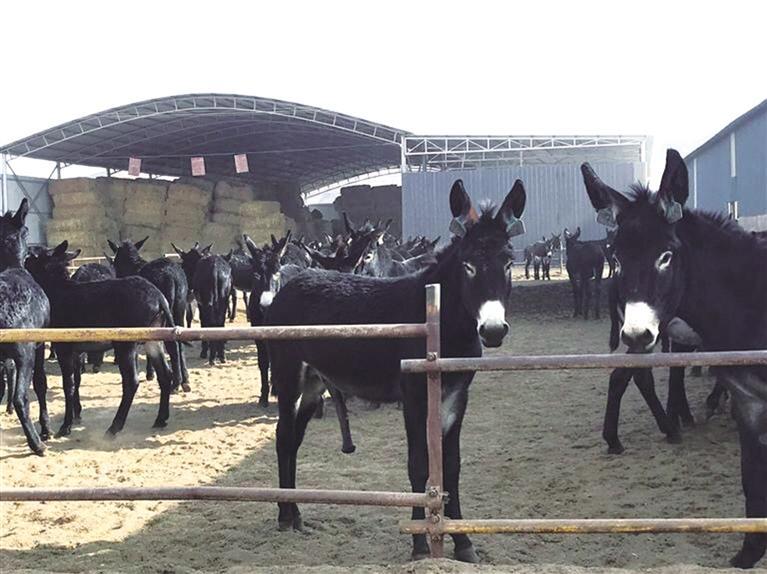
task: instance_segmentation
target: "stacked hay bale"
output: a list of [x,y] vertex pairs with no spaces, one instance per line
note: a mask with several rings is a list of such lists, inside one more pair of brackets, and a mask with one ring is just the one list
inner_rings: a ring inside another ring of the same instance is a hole
[[122,220],[121,239],[129,239],[135,242],[148,236],[149,238],[142,248],[142,256],[149,257],[159,256],[166,251],[161,234],[161,229],[164,224],[167,190],[168,186],[167,182],[142,180],[133,180],[128,183],[126,193],[124,215]]
[[208,218],[214,185],[211,181],[195,178],[181,178],[170,184],[165,205],[164,219],[165,225],[162,236],[163,248],[169,250],[171,241],[181,248],[186,249],[195,242],[203,240],[203,230]]
[[106,245],[106,238],[118,236],[119,228],[115,215],[119,206],[114,203],[114,198],[103,194],[103,185],[97,180],[85,178],[74,178],[50,181],[49,190],[53,203],[53,212],[46,229],[48,245],[55,246],[67,239],[73,249],[81,249],[83,256],[100,256]]
[[282,238],[288,230],[296,231],[294,222],[282,213],[280,203],[276,201],[253,201],[242,204],[240,208],[241,232],[247,234],[258,244],[269,243],[271,235]]
[[221,180],[215,184],[213,192],[213,203],[211,213],[211,221],[205,224],[203,231],[203,243],[214,243],[218,252],[224,253],[235,245],[235,241],[241,234],[241,226],[240,205],[253,200],[253,187],[245,182]]

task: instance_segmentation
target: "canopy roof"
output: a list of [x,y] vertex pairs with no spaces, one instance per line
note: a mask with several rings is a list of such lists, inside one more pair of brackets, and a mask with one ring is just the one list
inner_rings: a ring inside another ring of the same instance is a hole
[[362,119],[306,105],[259,97],[225,94],[190,94],[149,100],[111,109],[68,122],[0,147],[0,152],[19,157],[28,157],[64,163],[127,170],[129,157],[141,158],[141,172],[157,175],[182,176],[191,174],[190,157],[204,156],[206,175],[235,176],[233,154],[248,154],[249,173],[239,175],[257,181],[297,184],[305,191],[368,173],[387,170],[399,166],[401,161],[400,141],[408,132]]

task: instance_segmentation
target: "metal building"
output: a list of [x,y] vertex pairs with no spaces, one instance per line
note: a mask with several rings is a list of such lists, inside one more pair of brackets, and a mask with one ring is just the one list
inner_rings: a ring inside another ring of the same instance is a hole
[[458,137],[408,136],[403,139],[402,176],[403,236],[420,234],[445,237],[450,216],[448,197],[453,182],[461,177],[469,194],[475,199],[488,199],[499,205],[517,178],[523,180],[527,193],[527,202],[523,218],[528,232],[515,241],[515,247],[520,248],[552,233],[561,233],[565,227],[573,230],[580,225],[583,239],[599,239],[605,237],[605,228],[596,223],[593,209],[587,198],[580,171],[580,163],[588,160],[608,184],[620,190],[637,181],[646,182],[648,138],[644,136]]
[[691,177],[691,198],[694,207],[713,211],[725,211],[740,219],[746,219],[767,214],[767,99],[733,121],[685,158]]

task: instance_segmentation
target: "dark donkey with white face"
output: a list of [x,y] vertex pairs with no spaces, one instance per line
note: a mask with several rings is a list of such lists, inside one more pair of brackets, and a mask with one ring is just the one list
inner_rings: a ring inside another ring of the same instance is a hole
[[[277,294],[266,317],[269,325],[413,323],[425,322],[425,285],[440,284],[442,288],[441,321],[441,349],[444,357],[479,357],[483,346],[499,347],[510,328],[505,319],[505,305],[511,290],[512,250],[509,239],[525,229],[520,219],[527,198],[521,181],[516,182],[495,216],[489,207],[478,217],[460,180],[455,182],[450,193],[453,239],[436,257],[436,262],[418,273],[396,278],[380,278],[326,271],[307,270],[288,282]],[[296,488],[296,454],[324,387],[315,389],[303,375],[306,364],[314,368],[341,391],[372,401],[402,401],[408,442],[408,472],[413,492],[424,492],[428,467],[426,440],[427,403],[424,376],[400,374],[400,359],[426,356],[424,340],[392,339],[388,340],[345,340],[269,341],[274,386],[278,399],[277,451],[279,463],[279,482],[281,488]],[[445,488],[449,495],[445,513],[450,518],[461,518],[459,492],[460,451],[459,438],[473,372],[444,374],[442,413]],[[279,527],[301,529],[301,517],[296,503],[279,504]],[[479,560],[467,535],[453,535],[456,559],[471,562]],[[429,555],[426,535],[414,535],[412,556],[419,558]],[[413,508],[413,519],[424,519],[424,508]]]
[[[621,337],[633,352],[650,352],[656,344],[659,333],[675,317],[679,317],[700,335],[704,348],[711,351],[767,349],[767,241],[750,234],[723,216],[683,208],[688,196],[688,173],[682,157],[674,150],[668,150],[665,169],[658,192],[654,194],[645,188],[635,186],[629,199],[602,182],[587,163],[581,166],[587,191],[595,209],[615,218],[618,227],[615,239],[616,278],[621,299],[627,303]],[[746,516],[767,518],[767,366],[742,367],[719,367],[715,371],[730,391],[740,439],[742,484],[746,500]],[[767,533],[746,534],[742,548],[730,562],[735,566],[748,569],[759,561],[767,548]],[[745,267],[751,270],[748,281],[743,280],[741,272]]]

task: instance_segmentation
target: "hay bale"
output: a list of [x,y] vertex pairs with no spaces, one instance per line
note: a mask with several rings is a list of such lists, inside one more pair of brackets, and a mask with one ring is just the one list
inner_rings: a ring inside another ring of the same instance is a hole
[[162,225],[164,218],[164,209],[156,207],[150,204],[139,204],[127,207],[123,217],[122,223],[127,226],[144,226],[158,228]]
[[220,223],[230,225],[234,227],[240,227],[242,223],[242,217],[238,214],[226,212],[215,212],[212,216],[212,221],[216,223]]
[[170,244],[174,243],[178,246],[183,248],[192,244],[196,241],[202,241],[202,229],[200,228],[195,229],[193,228],[169,226],[163,229],[161,235],[161,242],[166,249],[170,248]]
[[212,198],[212,187],[210,190],[201,188],[196,185],[186,184],[177,181],[170,184],[168,191],[166,200],[168,204],[191,204],[203,208],[207,211]]
[[286,230],[286,222],[288,218],[281,214],[275,214],[277,215],[264,216],[257,218],[242,219],[242,226],[251,229],[272,229],[281,231]]
[[254,196],[253,187],[249,184],[240,182],[221,180],[216,183],[213,193],[214,199],[216,202],[220,199],[226,199],[242,201],[252,201]]
[[74,219],[52,219],[48,221],[46,228],[48,232],[78,232],[82,231],[96,233],[100,233],[106,235],[117,232],[117,226],[115,222],[107,219],[92,220]]
[[164,221],[165,225],[183,227],[194,227],[201,229],[207,218],[207,210],[197,205],[189,204],[180,204],[172,206],[166,204],[166,210],[164,216]]
[[53,197],[53,202],[54,206],[63,207],[72,207],[88,205],[103,205],[102,199],[96,191],[92,189],[87,190],[74,191],[67,193],[60,193]]
[[209,196],[212,195],[216,182],[215,180],[198,177],[181,177],[172,182],[175,184],[195,187],[208,193]]
[[276,201],[254,201],[240,204],[239,210],[239,214],[245,218],[257,218],[279,214],[281,213],[280,207],[280,203]]
[[239,214],[240,208],[244,202],[239,200],[231,199],[215,199],[213,206],[213,213],[222,213]]
[[126,212],[130,209],[136,206],[155,206],[164,204],[167,194],[167,184],[164,182],[157,182],[142,180],[132,180],[127,187],[125,206]]
[[54,199],[62,195],[67,195],[71,193],[88,192],[96,192],[96,184],[95,180],[88,178],[70,178],[66,179],[62,179],[50,180],[48,188],[49,193]]
[[96,204],[88,204],[77,206],[67,206],[55,205],[52,211],[52,216],[54,220],[58,220],[75,219],[85,221],[104,219],[108,217],[107,211],[104,205]]
[[206,244],[211,242],[216,245],[217,251],[224,252],[235,245],[235,239],[240,237],[240,230],[238,227],[222,223],[212,222],[206,224],[203,228],[202,238],[201,242]]

